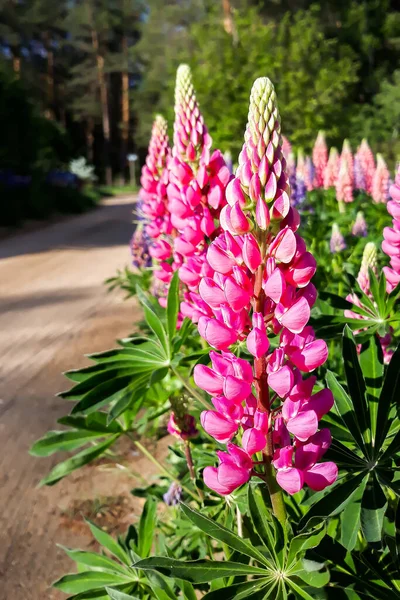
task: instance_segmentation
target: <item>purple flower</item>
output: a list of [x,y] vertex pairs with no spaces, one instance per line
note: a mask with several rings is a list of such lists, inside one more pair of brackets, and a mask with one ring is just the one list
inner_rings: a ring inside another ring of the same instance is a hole
[[365,190],[366,187],[365,176],[360,160],[360,159],[356,154],[354,158],[354,184],[355,188],[361,190]]
[[358,212],[354,223],[352,229],[352,235],[360,237],[366,237],[367,235],[367,224],[365,220],[364,216],[362,212]]
[[330,242],[330,249],[331,253],[338,253],[347,248],[344,238],[339,229],[338,225],[335,222],[332,226],[332,232]]
[[168,490],[163,496],[164,502],[169,506],[174,506],[178,505],[181,499],[182,495],[182,489],[180,485],[173,481]]

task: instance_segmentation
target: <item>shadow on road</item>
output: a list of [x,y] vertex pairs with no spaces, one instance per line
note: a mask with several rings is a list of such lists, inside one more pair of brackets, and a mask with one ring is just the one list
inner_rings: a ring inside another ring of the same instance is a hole
[[66,249],[117,246],[128,244],[134,228],[132,223],[133,217],[132,213],[136,204],[134,196],[127,198],[117,198],[105,201],[102,205],[86,214],[72,217],[55,224],[47,225],[43,222],[43,227],[28,233],[17,233],[12,237],[0,241],[0,260],[16,256],[39,253],[57,249]]

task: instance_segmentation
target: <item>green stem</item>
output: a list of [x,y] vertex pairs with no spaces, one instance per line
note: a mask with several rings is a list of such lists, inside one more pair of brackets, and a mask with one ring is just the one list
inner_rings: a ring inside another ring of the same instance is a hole
[[202,502],[201,498],[184,485],[183,485],[181,481],[175,477],[171,475],[171,472],[166,469],[143,445],[139,442],[132,439],[130,435],[127,436],[132,440],[136,446],[152,463],[158,467],[163,474],[171,480],[178,484],[182,489],[194,499],[201,504]]
[[181,382],[186,389],[191,395],[191,396],[195,398],[208,410],[213,408],[211,404],[205,399],[203,398],[199,392],[191,386],[189,382],[175,369],[172,366],[171,369],[174,374]]
[[192,480],[193,485],[197,492],[203,504],[204,499],[204,495],[202,491],[197,487],[196,480],[195,468],[194,467],[193,460],[191,452],[190,443],[187,439],[182,443],[184,443],[185,455],[191,480]]
[[276,480],[274,470],[269,457],[265,457],[265,477],[267,485],[271,500],[273,512],[279,521],[284,525],[287,517],[285,504],[283,495],[282,490]]

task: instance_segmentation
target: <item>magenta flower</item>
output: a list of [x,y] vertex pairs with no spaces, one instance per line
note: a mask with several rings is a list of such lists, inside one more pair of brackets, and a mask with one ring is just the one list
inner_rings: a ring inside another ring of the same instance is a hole
[[324,132],[320,131],[316,139],[313,149],[312,156],[312,160],[314,165],[315,171],[315,176],[314,181],[315,187],[319,188],[324,186],[324,175],[328,162],[328,149],[326,143]]
[[373,177],[372,184],[372,197],[375,203],[386,203],[388,199],[389,195],[390,174],[388,169],[386,163],[381,154],[377,154],[377,164],[375,172]]
[[291,144],[287,138],[287,137],[282,135],[282,152],[285,159],[287,162],[289,156],[292,152],[292,148]]
[[[202,278],[211,274],[212,270],[206,261],[207,239],[216,233],[215,221],[219,219],[221,208],[226,204],[225,189],[231,177],[230,172],[220,151],[216,150],[211,154],[211,140],[197,102],[192,82],[190,68],[186,65],[181,65],[177,72],[175,95],[174,145],[171,158],[168,164],[169,181],[167,189],[168,202],[167,207],[171,217],[171,223],[177,232],[173,241],[173,270],[178,269],[181,282],[187,287],[181,309],[184,314],[197,322],[205,308],[198,303],[198,287]],[[239,213],[235,218],[240,219]]]
[[[254,476],[263,476],[252,457],[262,452],[264,463],[273,463],[275,453],[288,446],[295,465],[288,475],[282,476],[282,487],[288,490],[301,488],[304,483],[310,481],[314,489],[321,489],[335,480],[334,469],[318,462],[329,445],[323,439],[319,450],[307,464],[296,464],[297,449],[317,435],[319,419],[332,407],[332,394],[328,389],[312,394],[315,376],[303,380],[301,373],[309,373],[324,363],[327,357],[327,346],[323,340],[317,340],[311,327],[307,325],[317,293],[311,281],[316,269],[316,263],[297,231],[300,223],[299,213],[290,204],[290,192],[280,132],[280,123],[274,88],[268,79],[262,78],[255,81],[251,94],[248,125],[236,175],[226,188],[227,205],[221,210],[220,223],[223,231],[213,239],[207,251],[207,261],[214,273],[202,278],[199,287],[199,296],[211,312],[204,311],[198,320],[199,334],[212,346],[221,352],[212,351],[210,355],[212,366],[196,365],[194,375],[195,383],[212,396],[214,409],[202,412],[201,421],[204,429],[221,443],[228,443],[228,453],[218,453],[220,466],[205,468],[204,475],[205,485],[225,496]],[[237,357],[229,349],[244,341],[253,358],[251,362]],[[269,333],[280,336],[279,347],[270,352]],[[230,441],[241,432],[242,450]],[[295,480],[291,486],[284,477]],[[271,411],[271,402],[279,405]]]
[[389,213],[393,218],[392,223],[392,227],[385,227],[383,232],[384,240],[382,243],[382,250],[390,257],[390,267],[384,267],[384,271],[387,281],[387,291],[390,293],[400,282],[400,167],[399,165],[394,183],[390,186],[389,193],[391,199],[387,204],[387,209]]
[[354,184],[354,160],[350,144],[348,140],[344,140],[342,148],[342,152],[340,156],[340,167],[344,163],[346,164],[348,175],[349,176],[352,188],[353,188]]
[[196,426],[196,422],[193,416],[188,414],[184,414],[181,418],[177,418],[174,412],[171,412],[167,426],[168,432],[178,438],[185,441],[189,439],[197,437],[198,433]]

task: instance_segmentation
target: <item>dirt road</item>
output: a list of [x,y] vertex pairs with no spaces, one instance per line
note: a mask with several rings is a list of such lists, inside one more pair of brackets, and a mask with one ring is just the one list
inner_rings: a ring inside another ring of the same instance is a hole
[[55,393],[70,386],[60,372],[84,365],[83,354],[112,347],[116,338],[128,334],[137,315],[135,302],[124,302],[122,293],[108,293],[102,281],[130,261],[128,243],[132,232],[131,215],[134,198],[111,199],[97,210],[30,233],[17,235],[0,242],[0,542],[0,600],[40,600],[66,597],[49,589],[49,583],[72,567],[71,563],[56,546],[56,542],[75,547],[89,543],[84,534],[61,526],[61,511],[68,511],[73,498],[93,498],[115,494],[120,487],[129,489],[128,484],[113,472],[99,474],[96,469],[77,475],[54,487],[37,489],[36,485],[58,459],[34,459],[27,454],[31,443],[51,428],[56,428],[56,419],[68,410],[63,400],[54,397]]

